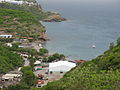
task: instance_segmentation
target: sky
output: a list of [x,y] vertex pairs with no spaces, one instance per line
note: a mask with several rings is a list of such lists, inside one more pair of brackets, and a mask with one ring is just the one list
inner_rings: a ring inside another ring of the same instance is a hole
[[[120,3],[120,0],[44,0],[44,1],[49,2],[53,1],[52,2],[54,1],[54,3],[57,2],[63,2],[63,3],[67,2],[71,2],[75,3],[75,2],[88,3],[114,3],[112,2],[116,3]],[[43,1],[43,0],[42,0],[42,1]]]

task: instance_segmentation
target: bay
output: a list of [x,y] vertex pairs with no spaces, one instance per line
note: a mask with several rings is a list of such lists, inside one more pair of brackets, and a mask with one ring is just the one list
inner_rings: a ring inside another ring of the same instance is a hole
[[[109,43],[114,42],[115,42],[118,37],[120,37],[120,2],[117,0],[72,0],[37,0],[42,6],[44,10],[51,11],[60,12],[63,17],[67,18],[67,21],[61,22],[53,22],[51,23],[43,22],[43,25],[46,26],[47,33],[49,38],[50,38],[50,41],[48,41],[45,47],[51,52],[49,53],[56,53],[54,52],[62,53],[74,60],[77,59],[82,59],[89,60],[94,58],[101,54],[108,49],[109,45]],[[96,48],[92,48],[92,44],[96,46]]]

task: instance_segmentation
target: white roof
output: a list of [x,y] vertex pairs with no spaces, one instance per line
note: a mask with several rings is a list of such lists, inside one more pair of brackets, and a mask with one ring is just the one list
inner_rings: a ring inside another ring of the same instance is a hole
[[15,77],[20,77],[22,75],[18,74],[6,74],[1,77],[4,79],[11,79]]
[[21,67],[19,67],[18,70],[19,71],[23,68]]
[[65,61],[59,61],[57,62],[49,63],[49,68],[51,68],[59,66],[63,66],[74,67],[76,66],[76,64],[71,62]]
[[41,64],[41,62],[39,61],[37,61],[33,64]]
[[11,35],[0,35],[1,36],[13,36]]
[[21,1],[9,0],[0,0],[0,2],[4,1],[10,3],[19,4],[23,4],[24,2],[25,1]]

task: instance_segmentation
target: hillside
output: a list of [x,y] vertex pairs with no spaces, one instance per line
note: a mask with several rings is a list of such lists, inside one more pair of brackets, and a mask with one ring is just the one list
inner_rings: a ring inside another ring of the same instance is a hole
[[104,55],[99,56],[93,60],[87,62],[83,64],[78,66],[66,74],[65,74],[63,78],[57,81],[52,82],[40,89],[31,89],[34,90],[120,90],[120,37],[117,41],[117,45],[113,46],[115,45],[110,46],[110,49],[103,54]]
[[5,2],[6,3],[0,3],[0,8],[5,9],[11,9],[16,10],[20,10],[31,13],[35,16],[37,17],[37,19],[41,20],[46,18],[53,13],[43,11],[43,8],[42,10],[41,5],[37,4],[35,0],[30,0],[32,1],[28,0],[23,0],[28,2],[28,4],[21,4],[21,5],[9,3]]
[[7,71],[17,68],[15,67],[19,67],[23,65],[23,61],[21,57],[12,51],[5,47],[0,45],[0,74],[3,73],[9,72]]
[[22,11],[15,10],[9,9],[0,9],[0,33],[8,33],[13,35],[17,38],[30,37],[34,39],[38,39],[36,38],[40,37],[41,33],[46,31],[45,30],[45,29],[40,23],[35,16],[34,16],[30,13]]
[[49,22],[59,22],[67,20],[66,19],[62,17],[59,13],[48,11],[44,11],[41,6],[42,5],[38,4],[35,0],[23,0],[25,3],[19,5],[19,4],[8,3],[6,2],[0,3],[0,8],[7,9],[20,10],[31,13],[35,16],[36,16],[37,19],[42,21]]

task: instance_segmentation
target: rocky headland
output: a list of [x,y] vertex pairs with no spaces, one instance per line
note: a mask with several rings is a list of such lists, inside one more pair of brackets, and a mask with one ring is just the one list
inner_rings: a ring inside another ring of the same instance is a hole
[[66,19],[62,17],[59,13],[52,13],[51,15],[41,21],[48,22],[57,22],[66,21]]

